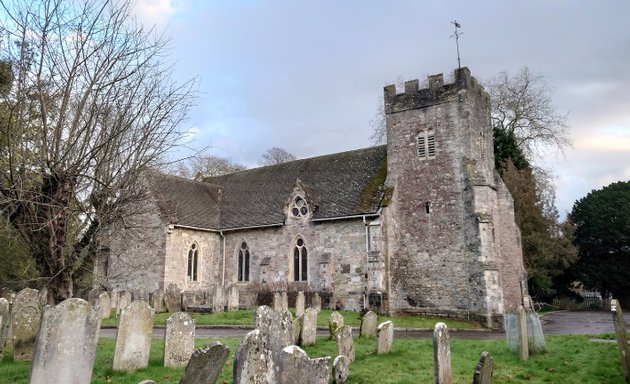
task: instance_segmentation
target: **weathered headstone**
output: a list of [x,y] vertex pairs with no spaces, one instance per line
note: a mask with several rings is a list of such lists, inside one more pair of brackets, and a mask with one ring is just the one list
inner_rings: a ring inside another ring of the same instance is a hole
[[181,302],[182,299],[181,296],[182,293],[181,290],[177,285],[173,284],[169,284],[165,293],[165,302],[169,313],[174,313],[182,311]]
[[39,298],[39,304],[42,308],[46,305],[48,304],[48,288],[46,287],[44,287],[40,289],[38,294]]
[[282,297],[280,292],[276,292],[274,293],[273,304],[273,310],[278,311],[282,310]]
[[377,313],[369,311],[365,314],[364,314],[361,320],[360,333],[360,337],[376,337],[376,331],[378,323],[377,322]]
[[286,291],[282,291],[281,294],[281,310],[288,311],[289,308],[288,303],[288,295]]
[[315,309],[317,312],[321,312],[322,304],[321,298],[319,294],[316,292],[315,292],[312,297],[311,307]]
[[528,349],[530,354],[543,353],[547,352],[547,349],[543,331],[541,322],[539,317],[535,311],[526,311],[527,330],[528,338]]
[[216,285],[214,289],[212,308],[213,313],[220,313],[224,312],[225,308],[225,301],[224,288],[220,286]]
[[305,308],[305,297],[303,292],[301,290],[297,293],[295,305],[296,315],[298,318],[304,314]]
[[94,287],[96,288],[92,288],[88,293],[88,302],[93,306],[95,306],[98,297],[102,291],[100,288]]
[[155,291],[154,291],[151,296],[151,305],[153,308],[155,313],[162,313],[167,312],[167,309],[165,303],[165,294],[163,290],[159,289]]
[[630,357],[628,347],[627,333],[624,321],[621,307],[617,299],[611,299],[611,310],[616,337],[621,359],[622,370],[623,370],[626,383],[630,383]]
[[234,285],[229,286],[228,290],[227,307],[228,311],[235,311],[239,309],[240,302],[238,286]]
[[149,354],[151,344],[153,328],[153,312],[151,307],[146,303],[142,301],[134,301],[121,311],[119,323],[116,336],[114,357],[113,360],[113,369],[116,371],[132,371],[138,369],[146,368],[148,364]]
[[303,317],[301,330],[301,334],[300,338],[302,346],[308,346],[315,345],[316,341],[317,319],[318,314],[316,310],[312,308],[307,308]]
[[247,334],[241,341],[234,355],[233,370],[233,380],[234,384],[273,384],[277,382],[276,377],[276,367],[267,343],[267,337],[263,336],[260,330],[256,329]]
[[118,306],[118,302],[120,294],[121,291],[118,289],[113,289],[110,293],[111,308],[112,310],[116,310]]
[[171,315],[166,322],[164,341],[164,366],[177,368],[186,366],[191,355],[194,350],[195,332],[195,323],[188,313],[179,312]]
[[116,312],[116,317],[119,318],[121,314],[121,313],[125,308],[131,304],[132,300],[131,293],[127,291],[123,291],[119,294]]
[[14,291],[7,287],[3,287],[2,290],[1,297],[6,299],[9,303],[10,304],[12,304],[16,294]]
[[344,325],[344,321],[343,317],[339,312],[335,311],[334,310],[329,317],[328,322],[329,334],[331,339],[334,339],[336,330],[340,327]]
[[266,306],[259,306],[256,312],[256,329],[260,330],[262,335],[268,338],[268,347],[272,352],[273,356],[276,362],[279,354],[285,347],[293,344],[293,322],[292,315],[287,311],[274,311]]
[[333,363],[333,384],[346,384],[348,379],[349,373],[349,367],[350,363],[347,357],[342,355],[338,355],[335,359]]
[[355,350],[353,341],[352,330],[351,326],[347,325],[343,325],[336,330],[335,335],[337,350],[337,355],[342,355],[347,357],[351,363],[355,361]]
[[9,326],[11,321],[10,312],[10,308],[8,300],[0,296],[0,361],[2,360],[4,353],[4,349],[8,334]]
[[12,303],[11,310],[14,314],[22,308],[29,306],[35,307],[39,309],[41,308],[39,298],[39,294],[38,290],[33,289],[29,288],[25,288],[18,292],[15,296]]
[[295,345],[299,345],[300,343],[300,337],[302,330],[302,323],[304,315],[300,317],[294,318],[293,321],[293,344]]
[[18,309],[17,312],[12,312],[12,331],[14,358],[15,361],[32,361],[37,335],[39,331],[41,322],[41,314],[38,306],[27,306]]
[[450,343],[448,331],[446,324],[440,322],[435,325],[433,336],[433,345],[434,367],[435,384],[452,384],[452,379],[451,360]]
[[53,307],[45,307],[30,374],[30,384],[64,383],[89,384],[91,380],[100,326],[100,315],[97,309],[93,308],[87,301],[77,298],[70,298]]
[[379,354],[387,353],[391,352],[393,341],[393,334],[394,326],[391,321],[387,321],[382,323],[377,327],[376,342],[376,353]]
[[218,342],[203,347],[194,351],[187,365],[183,376],[178,384],[214,384],[218,378],[229,354],[229,348]]
[[481,353],[480,358],[475,370],[473,378],[473,384],[492,384],[493,366],[493,362],[492,358],[489,353],[485,351]]
[[147,292],[143,286],[140,286],[132,292],[132,300],[135,301],[142,301],[148,303],[149,303],[148,296]]
[[103,292],[97,297],[95,308],[97,308],[101,319],[106,319],[110,317],[111,313],[111,300],[109,295],[107,292]]
[[312,384],[328,384],[331,370],[330,363],[330,357],[310,359],[306,353],[302,349],[295,345],[291,345],[283,349],[281,357],[282,360],[279,381],[282,384],[293,384],[297,383]]

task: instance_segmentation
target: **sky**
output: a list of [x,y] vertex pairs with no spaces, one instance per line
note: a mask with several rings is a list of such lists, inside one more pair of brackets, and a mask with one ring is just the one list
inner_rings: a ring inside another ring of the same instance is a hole
[[468,67],[479,81],[487,81],[503,72],[516,73],[525,66],[544,77],[558,111],[568,114],[569,137],[573,145],[562,154],[551,151],[536,159],[537,164],[551,170],[555,178],[557,206],[562,217],[568,213],[576,200],[613,182],[630,180],[630,4],[627,0],[589,1],[584,0],[472,1],[365,0],[270,1],[242,0],[137,0],[136,17],[144,24],[165,32],[171,39],[171,58],[175,63],[172,75],[181,82],[195,77],[199,83],[199,97],[184,128],[189,131],[188,154],[206,148],[206,153],[227,158],[250,167],[256,166],[264,152],[274,146],[284,148],[300,159],[370,146],[371,122],[375,118],[385,85],[442,73],[448,78],[458,65],[453,20],[461,25],[459,42],[461,65]]

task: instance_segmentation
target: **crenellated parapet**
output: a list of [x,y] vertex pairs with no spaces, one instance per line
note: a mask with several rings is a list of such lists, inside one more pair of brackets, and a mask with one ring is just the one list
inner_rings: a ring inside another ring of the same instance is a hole
[[469,68],[466,67],[454,70],[454,83],[444,84],[444,78],[443,74],[428,76],[428,88],[419,89],[419,80],[406,81],[404,85],[404,92],[398,93],[395,85],[389,85],[384,87],[384,93],[385,113],[388,114],[414,109],[422,108],[451,101],[460,96],[463,90],[474,94],[483,98],[485,102],[489,102],[489,96],[485,91],[483,87],[471,74]]

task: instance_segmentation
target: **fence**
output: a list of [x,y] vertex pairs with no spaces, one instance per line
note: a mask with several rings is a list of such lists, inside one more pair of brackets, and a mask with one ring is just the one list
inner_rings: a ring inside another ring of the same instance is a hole
[[589,297],[585,298],[578,299],[570,298],[555,298],[552,303],[552,306],[558,309],[566,310],[579,311],[610,311],[610,300],[594,297]]

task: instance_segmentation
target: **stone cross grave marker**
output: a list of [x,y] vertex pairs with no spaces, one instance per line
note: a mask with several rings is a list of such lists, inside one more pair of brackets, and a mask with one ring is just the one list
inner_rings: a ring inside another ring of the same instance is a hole
[[452,384],[451,356],[449,336],[447,327],[445,323],[440,322],[435,325],[433,336],[433,345],[434,367],[435,384]]
[[377,327],[376,342],[376,354],[382,354],[391,352],[392,348],[393,340],[393,334],[394,326],[391,321],[387,321],[382,323]]
[[365,314],[364,314],[361,320],[360,333],[360,337],[376,337],[376,331],[378,323],[377,322],[378,317],[376,313],[372,311],[369,311]]
[[489,353],[484,351],[481,354],[474,373],[473,380],[473,384],[492,384],[493,367],[493,362],[492,358]]
[[317,319],[317,311],[312,308],[307,308],[303,317],[301,330],[301,334],[300,338],[302,346],[308,346],[315,345],[316,341]]
[[189,314],[182,312],[172,314],[167,320],[166,323],[164,341],[164,367],[170,367],[177,368],[186,366],[190,357],[194,350],[195,332],[195,323]]
[[64,383],[87,384],[91,382],[92,372],[95,359],[101,318],[98,308],[93,308],[87,301],[77,298],[70,298],[55,306],[45,307],[30,374],[30,384]]
[[132,371],[148,367],[149,355],[153,331],[153,318],[154,314],[152,308],[146,303],[142,301],[134,301],[121,311],[119,324],[117,329],[113,362],[113,369],[116,371]]
[[189,360],[179,384],[215,384],[226,361],[229,354],[229,348],[217,341],[205,347],[195,350]]
[[352,330],[351,326],[347,325],[343,325],[336,330],[335,335],[337,350],[337,355],[342,355],[347,357],[351,363],[355,361],[355,350],[353,341]]
[[340,327],[344,325],[344,321],[343,317],[339,312],[335,311],[334,310],[329,317],[328,322],[329,334],[331,339],[334,339],[336,330]]

